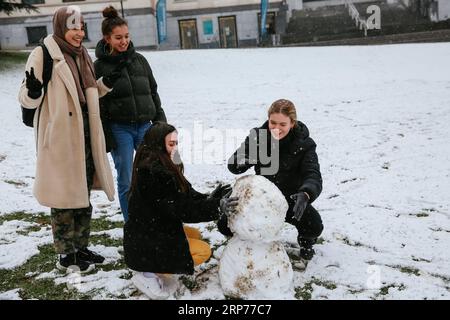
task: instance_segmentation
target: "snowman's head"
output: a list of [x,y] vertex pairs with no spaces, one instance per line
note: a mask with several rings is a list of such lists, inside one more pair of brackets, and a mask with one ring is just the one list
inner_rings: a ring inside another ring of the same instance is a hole
[[279,189],[274,184],[264,177],[255,175],[249,175],[238,178],[234,186],[231,197],[239,197],[239,204],[235,211],[229,218],[229,227],[233,233],[243,240],[270,242],[278,240],[279,234],[282,229],[288,207],[287,201]]

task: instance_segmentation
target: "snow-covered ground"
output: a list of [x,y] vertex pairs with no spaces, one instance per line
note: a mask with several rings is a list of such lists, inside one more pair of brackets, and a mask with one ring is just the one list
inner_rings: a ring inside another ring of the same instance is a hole
[[[144,53],[150,62],[159,86],[159,92],[169,121],[181,130],[184,142],[183,159],[186,163],[186,175],[199,191],[210,191],[217,181],[233,182],[236,177],[226,171],[225,161],[249,129],[264,123],[268,106],[276,99],[285,98],[292,100],[298,108],[299,119],[307,124],[316,143],[324,182],[323,192],[315,204],[322,216],[325,227],[320,244],[315,247],[317,253],[304,272],[294,272],[295,287],[304,288],[307,283],[312,299],[450,299],[450,293],[450,125],[450,43],[376,46],[173,51]],[[28,213],[48,212],[46,208],[40,207],[32,196],[35,155],[32,130],[21,124],[20,111],[16,97],[23,74],[22,67],[2,72],[0,79],[0,215],[21,211]],[[21,265],[38,252],[38,247],[51,242],[51,230],[46,228],[30,233],[19,232],[30,227],[29,222],[9,221],[0,225],[0,269],[12,269]],[[223,249],[224,238],[209,224],[201,224],[205,237],[218,246],[203,275],[202,286],[194,292],[183,291],[173,298],[198,299],[223,299],[217,272],[217,262]],[[134,290],[131,282],[123,277],[126,269],[99,272],[83,277],[76,287],[81,291],[102,288],[96,297],[129,297]],[[118,200],[110,205],[104,195],[96,194],[93,198],[95,218],[104,217],[110,220],[118,220]],[[118,261],[121,253],[115,247],[95,246],[111,261]],[[283,232],[285,243],[295,243],[296,230],[286,223]],[[57,271],[36,276],[55,278],[56,283],[69,282]],[[0,299],[19,298],[18,290],[3,291],[0,286]],[[105,233],[116,239],[122,237],[121,230],[114,229]]]

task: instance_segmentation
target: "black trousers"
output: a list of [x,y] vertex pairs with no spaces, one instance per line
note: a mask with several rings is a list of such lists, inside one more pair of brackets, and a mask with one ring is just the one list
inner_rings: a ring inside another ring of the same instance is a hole
[[[310,205],[308,205],[300,221],[292,218],[292,208],[289,208],[286,217],[286,222],[291,224],[295,226],[298,232],[298,241],[307,240],[314,242],[319,237],[323,230],[323,225],[322,220],[320,215],[316,209]],[[228,220],[226,215],[222,215],[218,221],[218,229],[223,235],[232,237],[233,235],[232,231],[228,227]]]

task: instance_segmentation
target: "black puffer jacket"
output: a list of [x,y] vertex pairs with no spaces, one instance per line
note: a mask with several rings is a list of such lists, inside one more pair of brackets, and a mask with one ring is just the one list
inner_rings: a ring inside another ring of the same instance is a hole
[[[260,127],[251,130],[256,133],[255,137],[251,134],[246,138],[244,143],[240,147],[230,158],[228,162],[228,170],[235,174],[240,174],[246,171],[253,166],[255,167],[255,173],[265,177],[275,184],[282,192],[292,209],[294,202],[290,199],[290,195],[303,191],[307,192],[311,198],[310,202],[313,202],[320,194],[322,190],[322,180],[315,143],[309,135],[309,131],[305,124],[298,120],[298,126],[291,129],[288,135],[279,141],[279,167],[277,172],[273,174],[265,174],[263,170],[272,164],[262,159],[266,154],[271,155],[274,147],[268,148],[268,152],[259,152],[264,144],[270,146],[270,132],[268,128],[268,120]],[[250,153],[249,141],[254,138],[256,139],[256,151],[254,156]],[[243,165],[238,166],[238,158],[247,159]],[[293,213],[289,209],[287,216],[289,218]],[[261,139],[267,139],[263,142]]]
[[105,41],[102,40],[97,43],[96,54],[97,59],[94,64],[97,79],[103,76],[109,75],[119,64],[123,65],[121,78],[114,84],[114,89],[100,100],[100,104],[102,120],[126,124],[133,123],[142,123],[152,121],[161,121],[166,122],[166,118],[157,90],[157,85],[151,69],[146,59],[140,54],[136,52],[131,41],[127,52],[113,56],[108,53],[108,47]]
[[219,215],[219,198],[207,199],[207,196],[196,191],[189,185],[189,191],[185,193],[181,192],[174,174],[163,166],[160,161],[156,161],[151,164],[149,168],[139,168],[137,178],[137,187],[130,196],[129,203],[129,219],[124,226],[124,243],[125,261],[128,267],[136,271],[162,273],[192,274],[194,272],[192,259],[189,249],[189,245],[184,232],[183,223],[193,223],[211,221],[217,219]]

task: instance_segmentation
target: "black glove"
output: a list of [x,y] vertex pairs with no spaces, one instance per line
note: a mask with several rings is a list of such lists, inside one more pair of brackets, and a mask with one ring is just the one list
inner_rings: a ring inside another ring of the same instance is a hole
[[27,71],[25,72],[26,76],[26,87],[28,91],[27,95],[31,98],[33,99],[37,99],[41,96],[42,92],[43,85],[35,76],[33,67],[32,66],[30,72]]
[[227,216],[231,215],[235,210],[239,203],[239,198],[237,197],[232,197],[230,198],[231,193],[231,189],[220,201],[220,209],[221,213]]
[[231,191],[231,185],[229,184],[222,185],[221,182],[211,193],[208,197],[209,199],[214,198],[219,198],[219,199],[223,197],[230,191]]
[[309,198],[305,192],[300,192],[290,196],[291,199],[295,201],[295,204],[293,208],[293,213],[294,213],[293,217],[299,222],[309,201]]
[[103,82],[108,88],[112,89],[117,81],[121,76],[121,72],[117,70],[114,70],[112,73],[107,76],[104,76],[103,78]]
[[122,73],[122,69],[126,66],[126,62],[122,62],[117,65],[117,66],[109,75],[105,76],[103,76],[103,83],[108,87],[112,89],[119,78],[121,77]]

